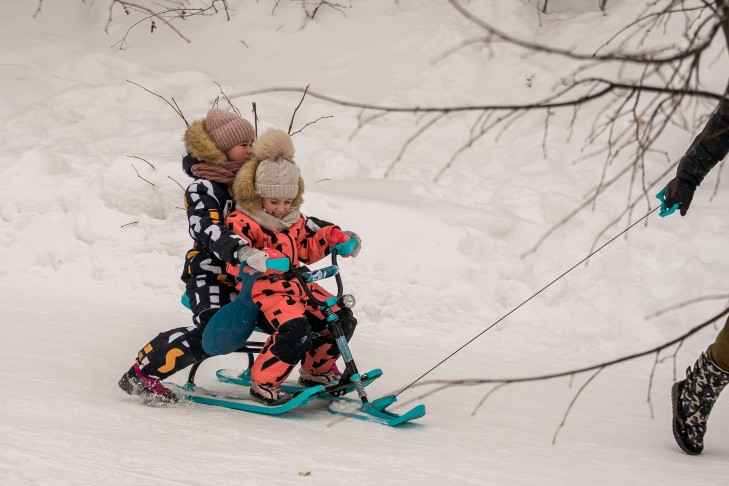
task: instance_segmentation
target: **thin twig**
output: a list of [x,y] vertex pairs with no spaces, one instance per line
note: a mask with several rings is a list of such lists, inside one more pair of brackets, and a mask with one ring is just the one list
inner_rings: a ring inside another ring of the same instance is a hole
[[185,190],[185,188],[176,180],[170,176],[167,177],[174,182],[183,190]]
[[288,129],[288,134],[291,135],[291,132],[295,117],[298,110],[307,94],[309,87],[309,85],[307,85],[303,92],[302,96],[292,115],[290,123]]
[[601,372],[603,368],[599,368],[582,385],[577,392],[571,401],[568,407],[563,416],[562,420],[556,430],[553,436],[552,445],[556,444],[557,435],[566,422],[566,420],[573,406],[577,400],[580,395],[591,381]]
[[142,161],[148,164],[152,169],[156,170],[156,168],[150,162],[143,158],[136,156],[131,155],[127,155],[127,157],[134,158]]
[[333,116],[322,116],[311,122],[308,122],[302,127],[298,130],[290,134],[292,136],[303,131],[304,129],[310,125],[316,124],[320,120],[329,118],[333,118]]
[[494,386],[489,392],[485,394],[479,402],[474,408],[471,414],[473,416],[475,416],[477,412],[490,396],[497,390],[509,384],[511,382],[504,382]]
[[146,182],[154,187],[157,187],[153,183],[146,179],[141,176],[138,171],[134,165],[135,164],[131,164],[135,172],[139,178]]
[[170,102],[162,96],[156,93],[155,93],[141,85],[133,81],[127,80],[127,82],[133,84],[154,95],[161,99],[171,107],[183,120],[188,127],[189,124],[184,115],[180,109],[175,102],[174,104]]

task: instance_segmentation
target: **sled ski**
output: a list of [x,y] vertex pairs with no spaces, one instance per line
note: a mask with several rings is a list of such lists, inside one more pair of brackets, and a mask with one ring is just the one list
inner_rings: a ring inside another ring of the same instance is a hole
[[301,390],[288,402],[275,406],[268,406],[256,401],[247,393],[226,393],[209,390],[191,383],[182,386],[165,382],[164,385],[183,398],[196,403],[271,415],[279,415],[304,405],[315,399],[320,394],[325,391],[322,385]]
[[397,414],[384,409],[390,405],[396,402],[396,397],[391,395],[363,404],[355,399],[343,397],[329,402],[328,407],[329,412],[335,414],[357,419],[375,422],[390,426],[396,426],[424,416],[426,412],[425,406],[421,404],[416,406],[402,414]]
[[[242,372],[231,369],[222,369],[215,372],[218,380],[225,383],[229,383],[245,387],[251,387],[250,369],[247,369]],[[351,381],[337,388],[331,385],[327,386],[325,392],[317,396],[320,398],[330,398],[340,396],[355,391],[356,387]],[[375,369],[366,373],[361,376],[362,385],[366,387],[382,375],[381,369]],[[305,388],[298,383],[287,381],[281,385],[287,391],[294,393],[298,392]]]
[[235,385],[236,389],[226,392],[209,390],[190,382],[182,386],[172,383],[162,383],[182,398],[197,403],[250,412],[272,415],[280,415],[305,405],[318,398],[330,399],[327,409],[330,413],[391,426],[396,426],[416,419],[425,415],[425,405],[419,405],[403,414],[395,414],[384,409],[396,401],[396,396],[389,396],[362,404],[359,400],[341,397],[343,393],[348,393],[357,389],[357,380],[361,383],[363,389],[382,375],[382,371],[377,368],[363,375],[352,377],[354,381],[341,384],[336,383],[305,388],[289,382],[282,386],[295,394],[291,401],[277,406],[268,406],[254,400],[249,394],[250,378],[247,370],[242,373],[232,370],[219,370],[217,376],[223,382]]

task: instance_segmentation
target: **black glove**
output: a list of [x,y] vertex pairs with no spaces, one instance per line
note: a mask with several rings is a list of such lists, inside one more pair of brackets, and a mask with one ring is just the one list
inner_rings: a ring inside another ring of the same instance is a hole
[[685,216],[688,210],[697,186],[690,182],[675,176],[666,186],[664,195],[665,199],[665,204],[667,208],[671,208],[675,203],[679,203],[679,208],[681,216]]

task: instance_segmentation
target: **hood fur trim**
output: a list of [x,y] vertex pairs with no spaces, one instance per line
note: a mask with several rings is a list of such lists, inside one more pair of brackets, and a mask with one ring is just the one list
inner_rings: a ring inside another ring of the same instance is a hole
[[196,121],[188,127],[184,135],[184,141],[186,149],[190,155],[202,161],[221,166],[229,162],[225,153],[219,149],[205,130],[204,125],[204,119]]

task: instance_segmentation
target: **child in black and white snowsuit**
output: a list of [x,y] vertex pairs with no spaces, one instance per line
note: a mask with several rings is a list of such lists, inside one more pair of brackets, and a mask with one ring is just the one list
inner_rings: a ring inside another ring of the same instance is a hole
[[133,366],[123,375],[118,384],[127,393],[141,396],[146,403],[168,403],[176,401],[177,397],[159,382],[161,380],[190,365],[208,357],[202,348],[202,331],[215,312],[236,297],[235,280],[225,272],[226,263],[238,264],[242,261],[257,271],[266,271],[266,254],[248,246],[246,241],[229,231],[224,224],[226,216],[234,209],[234,203],[230,188],[237,172],[251,157],[255,134],[253,126],[241,117],[218,108],[208,110],[205,119],[194,122],[185,132],[184,140],[187,153],[183,159],[183,168],[187,174],[195,178],[185,191],[184,199],[193,247],[188,251],[182,276],[193,315],[193,326],[176,328],[160,333],[140,350]]
[[[704,447],[703,440],[709,415],[720,393],[729,382],[729,318],[711,346],[700,355],[693,368],[689,367],[685,379],[674,384],[672,388],[673,422],[673,432],[677,443],[684,452],[694,455],[702,453]],[[668,183],[665,189],[665,205],[670,208],[678,203],[681,216],[686,216],[695,191],[709,171],[729,153],[729,87],[717,110],[711,117],[702,131],[696,138],[680,161],[675,178]]]

